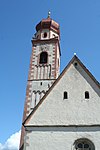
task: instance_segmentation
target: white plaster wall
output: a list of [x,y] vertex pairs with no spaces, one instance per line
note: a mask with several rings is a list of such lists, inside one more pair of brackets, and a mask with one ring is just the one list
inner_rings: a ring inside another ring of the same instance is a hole
[[59,40],[59,35],[56,33],[50,30],[50,38],[58,37]]
[[[36,34],[36,37],[38,37],[38,39],[45,40],[46,39],[50,39],[53,38],[58,37],[59,40],[59,35],[55,32],[54,32],[51,30],[47,29],[43,29],[40,33],[40,29]],[[44,39],[44,35],[45,31],[47,33],[47,37],[45,38]]]
[[[80,65],[79,68],[76,69],[72,63],[71,65],[64,75],[52,90],[42,103],[35,112],[28,123],[28,125],[74,125],[85,125],[100,124],[100,90],[97,86],[87,74],[82,69]],[[84,94],[85,91],[89,91],[90,95],[90,99],[85,99]],[[68,99],[64,100],[63,97],[63,92],[66,91],[68,92]]]
[[100,127],[67,127],[47,127],[42,128],[30,128],[30,131],[27,131],[26,143],[28,143],[28,145],[26,144],[24,145],[27,145],[25,150],[74,150],[74,143],[77,139],[84,138],[89,139],[94,144],[95,148],[95,150],[100,150]]
[[[32,91],[35,91],[33,90],[38,91],[38,90],[42,91],[45,90],[43,91],[47,91],[51,85],[51,83],[55,81],[56,80],[38,80],[36,81],[32,81]],[[42,86],[41,84],[42,82]]]
[[[56,80],[39,80],[35,81],[32,81],[32,85],[31,98],[30,108],[34,108],[38,103],[42,97],[43,97],[46,92],[46,90],[47,92],[50,87],[51,87],[52,83]],[[36,101],[36,105],[35,103]]]

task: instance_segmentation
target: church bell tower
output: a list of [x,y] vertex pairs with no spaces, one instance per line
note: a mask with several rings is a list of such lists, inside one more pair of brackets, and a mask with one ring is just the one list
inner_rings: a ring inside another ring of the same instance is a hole
[[[32,52],[30,61],[30,65],[28,79],[27,83],[26,96],[25,104],[24,108],[24,112],[23,121],[27,118],[32,111],[39,102],[41,99],[49,89],[54,82],[58,77],[60,73],[60,43],[59,45],[60,37],[60,33],[59,24],[53,20],[52,20],[50,16],[50,12],[49,11],[48,16],[46,19],[42,19],[36,26],[36,33],[35,33],[33,38],[32,39]],[[23,146],[24,145],[25,131],[24,127],[22,127],[21,136],[20,146],[20,150],[24,149]]]
[[50,11],[47,18],[48,19],[44,19],[37,24],[36,27],[36,32],[33,38],[32,39],[32,52],[30,66],[28,81],[31,82],[31,98],[30,109],[34,108],[38,103],[43,96],[50,87],[55,80],[59,76],[60,64],[60,50],[59,41],[60,35],[59,28],[59,24],[54,21],[50,18]]

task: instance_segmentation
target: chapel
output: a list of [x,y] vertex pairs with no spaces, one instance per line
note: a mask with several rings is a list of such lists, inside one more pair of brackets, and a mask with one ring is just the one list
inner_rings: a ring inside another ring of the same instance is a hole
[[49,12],[47,18],[40,21],[36,26],[36,32],[32,39],[32,50],[30,62],[29,73],[27,82],[25,103],[23,115],[23,119],[21,131],[20,145],[19,150],[100,150],[100,84],[90,72],[84,65],[79,58],[75,54],[66,66],[60,75],[60,58],[61,54],[60,43],[60,28],[59,24],[52,19]]

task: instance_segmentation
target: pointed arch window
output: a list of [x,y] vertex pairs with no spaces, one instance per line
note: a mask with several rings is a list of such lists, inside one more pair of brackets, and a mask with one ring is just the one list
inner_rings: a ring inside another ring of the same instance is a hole
[[87,91],[85,91],[85,99],[89,99],[89,92]]
[[48,55],[47,52],[42,52],[40,55],[40,59],[39,63],[42,64],[43,64],[47,63],[48,59]]
[[65,90],[64,92],[63,99],[68,99],[68,94]]

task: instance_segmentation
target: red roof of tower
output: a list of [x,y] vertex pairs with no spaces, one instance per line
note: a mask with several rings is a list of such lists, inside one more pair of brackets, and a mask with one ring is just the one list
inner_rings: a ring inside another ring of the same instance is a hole
[[36,31],[38,31],[42,29],[50,29],[57,33],[58,34],[60,34],[59,25],[59,24],[50,18],[50,17],[49,15],[46,19],[42,19],[36,26]]

